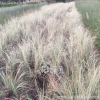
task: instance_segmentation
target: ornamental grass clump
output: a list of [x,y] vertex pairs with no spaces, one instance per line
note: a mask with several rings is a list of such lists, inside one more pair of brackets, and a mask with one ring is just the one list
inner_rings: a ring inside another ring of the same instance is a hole
[[[91,37],[89,31],[83,27],[82,19],[75,6],[75,3],[62,3],[47,5],[41,8],[41,10],[24,16],[17,19],[12,19],[9,23],[2,26],[4,30],[0,31],[2,38],[0,38],[2,43],[1,44],[1,54],[0,63],[3,59],[4,63],[1,67],[0,72],[0,85],[1,89],[0,91],[2,100],[5,98],[10,98],[10,99],[14,98],[24,100],[27,98],[28,100],[32,99],[39,100],[46,100],[59,99],[63,100],[67,99],[74,100],[74,99],[78,100],[79,96],[82,96],[84,100],[89,100],[93,95],[99,96],[99,92],[96,92],[100,85],[99,80],[100,82],[99,62],[97,52],[93,50],[95,49],[94,42],[94,38]],[[69,12],[69,6],[72,9]],[[89,98],[84,99],[87,95]],[[9,97],[7,93],[11,94]],[[9,31],[5,30],[9,28]],[[4,91],[7,90],[8,92]],[[19,22],[16,21],[19,20]]]

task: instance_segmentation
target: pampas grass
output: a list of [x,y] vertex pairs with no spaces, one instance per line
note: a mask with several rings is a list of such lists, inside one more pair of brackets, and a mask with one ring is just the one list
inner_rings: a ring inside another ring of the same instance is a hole
[[[2,60],[1,58],[3,58],[5,62],[4,61],[4,65],[1,66],[1,74],[0,82],[6,83],[2,80],[8,79],[6,80],[16,80],[15,83],[20,82],[16,85],[13,86],[16,88],[12,88],[12,84],[10,89],[14,89],[13,93],[13,97],[17,98],[18,99],[24,96],[25,97],[31,100],[36,98],[36,95],[39,100],[51,100],[59,98],[57,97],[62,97],[61,100],[65,100],[66,99],[62,96],[68,97],[77,96],[89,96],[89,99],[85,99],[85,100],[89,100],[94,94],[98,96],[100,94],[95,91],[98,87],[100,84],[99,82],[100,78],[100,69],[98,64],[97,63],[98,60],[97,55],[95,50],[94,52],[94,38],[91,37],[89,31],[84,29],[81,18],[80,14],[76,10],[74,2],[70,3],[64,3],[66,4],[60,3],[48,5],[47,5],[43,7],[38,11],[29,14],[19,18],[13,19],[3,26],[0,32],[0,34],[1,48],[0,46],[1,56],[0,61]],[[63,70],[63,73],[55,72],[57,73],[51,73],[49,72],[45,74],[40,72],[42,71],[41,70],[42,66],[49,66],[50,68],[62,66]],[[23,91],[20,91],[20,96],[18,93],[18,89],[19,85]],[[68,10],[70,6],[73,9],[69,12]],[[16,72],[13,77],[13,72]],[[22,81],[17,81],[21,78]],[[17,69],[16,68],[20,68],[20,71]],[[4,75],[7,78],[3,78]],[[4,95],[1,97],[4,98]],[[70,99],[74,100],[74,98]],[[7,84],[4,85],[8,86]]]

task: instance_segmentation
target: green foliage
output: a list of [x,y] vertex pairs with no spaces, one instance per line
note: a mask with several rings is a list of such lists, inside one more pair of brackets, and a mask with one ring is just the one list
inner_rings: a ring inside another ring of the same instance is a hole
[[0,4],[0,7],[9,7],[18,5],[18,3],[14,3],[10,4]]
[[40,3],[36,4],[22,4],[24,5],[21,4],[16,6],[10,7],[3,8],[5,7],[0,8],[0,24],[3,24],[7,21],[13,17],[19,16],[20,15],[29,10],[36,9],[44,5],[46,3]]
[[81,14],[83,19],[83,21],[86,27],[91,31],[92,35],[98,36],[97,37],[95,43],[99,50],[100,50],[100,9],[99,11],[100,7],[100,1],[96,0],[95,1],[91,0],[84,0],[86,1],[82,0],[80,1],[76,1],[76,6]]
[[40,2],[26,2],[24,3],[20,2],[22,3],[15,2],[17,3],[10,2],[12,3],[0,3],[0,7],[8,7],[20,5],[29,4],[36,4]]

